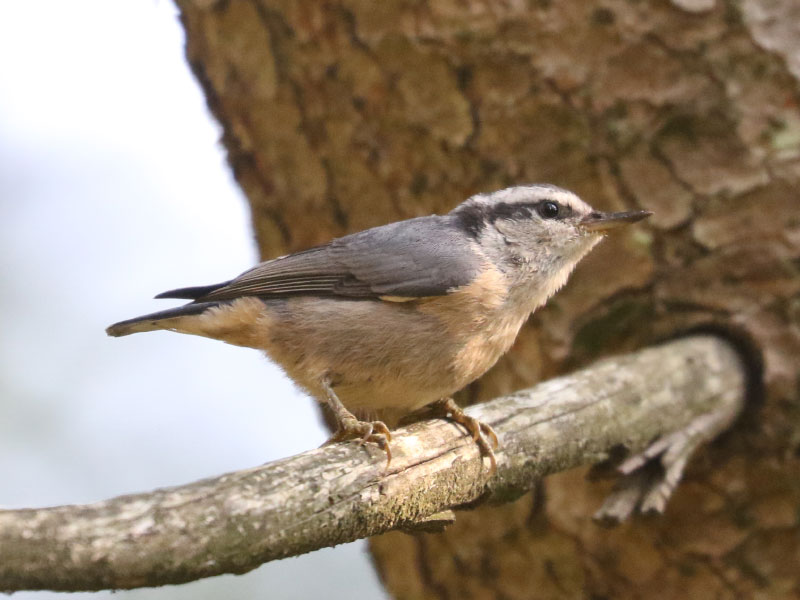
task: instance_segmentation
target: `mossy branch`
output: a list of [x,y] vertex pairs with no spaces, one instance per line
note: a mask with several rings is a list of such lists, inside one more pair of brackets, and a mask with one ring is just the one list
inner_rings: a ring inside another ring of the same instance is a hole
[[[618,520],[638,509],[661,511],[692,449],[731,424],[743,407],[746,378],[737,353],[723,340],[709,336],[694,336],[628,355],[605,360],[581,371],[469,409],[467,413],[493,426],[500,439],[497,471],[492,477],[475,444],[455,425],[441,419],[422,422],[398,430],[392,443],[393,459],[387,470],[384,452],[352,443],[336,444],[253,468],[181,486],[115,498],[90,505],[0,511],[0,590],[90,590],[132,588],[185,582],[220,574],[247,572],[268,561],[295,555],[400,528],[425,528],[449,509],[491,498],[496,501],[517,497],[544,475],[607,459],[612,451],[625,447],[629,456],[621,465],[626,481],[599,515],[605,520]],[[640,468],[661,462],[661,476],[635,477]]]

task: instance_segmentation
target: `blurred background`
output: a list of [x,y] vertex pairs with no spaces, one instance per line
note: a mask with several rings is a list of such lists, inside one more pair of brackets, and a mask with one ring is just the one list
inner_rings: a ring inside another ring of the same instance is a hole
[[[200,338],[161,333],[118,339],[106,338],[103,328],[115,321],[170,306],[170,301],[149,300],[156,293],[180,286],[213,283],[236,275],[257,261],[246,204],[230,173],[218,140],[221,130],[211,118],[183,55],[183,35],[173,3],[153,0],[0,1],[0,507],[11,508],[89,502],[245,468],[316,447],[327,438],[314,405],[259,353]],[[181,586],[114,593],[116,600],[162,598],[305,598],[321,594],[329,598],[386,598],[371,567],[364,542],[357,543],[269,564],[245,576],[225,576]],[[43,600],[57,593],[18,593],[13,598]],[[111,598],[110,591],[69,597]]]

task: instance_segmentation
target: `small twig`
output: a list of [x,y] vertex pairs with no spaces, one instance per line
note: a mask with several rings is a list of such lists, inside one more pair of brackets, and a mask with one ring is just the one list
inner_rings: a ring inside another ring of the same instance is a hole
[[[725,340],[699,335],[601,362],[581,371],[469,409],[468,414],[492,426],[500,439],[496,473],[492,476],[476,445],[457,425],[438,419],[401,428],[392,439],[393,460],[387,471],[384,452],[349,443],[334,444],[262,466],[178,487],[116,498],[90,505],[0,511],[0,590],[47,589],[71,591],[142,587],[184,582],[224,573],[244,573],[267,561],[295,555],[399,528],[407,530],[450,521],[448,510],[489,497],[495,500],[518,496],[545,475],[605,459],[613,448],[625,447],[635,458],[624,464],[629,477],[638,478],[654,456],[665,457],[665,476],[654,488],[627,485],[630,490],[612,502],[623,509],[605,511],[621,516],[637,507],[660,509],[677,481],[687,456],[699,443],[736,418],[744,403],[745,375],[736,353]],[[620,501],[627,494],[636,500]],[[715,424],[704,427],[704,418]]]
[[602,506],[593,517],[604,525],[615,525],[625,520],[635,512],[646,514],[660,514],[664,512],[668,500],[679,482],[691,454],[702,444],[712,439],[729,427],[735,416],[724,406],[712,412],[698,416],[683,428],[659,438],[641,452],[627,458],[615,469],[622,477]]

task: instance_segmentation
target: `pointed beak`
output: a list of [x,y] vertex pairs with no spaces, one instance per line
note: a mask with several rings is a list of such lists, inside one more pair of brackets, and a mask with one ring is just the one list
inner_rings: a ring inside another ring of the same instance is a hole
[[588,232],[603,232],[629,224],[637,222],[653,214],[649,211],[634,211],[630,212],[620,212],[612,213],[592,212],[579,222],[578,226]]

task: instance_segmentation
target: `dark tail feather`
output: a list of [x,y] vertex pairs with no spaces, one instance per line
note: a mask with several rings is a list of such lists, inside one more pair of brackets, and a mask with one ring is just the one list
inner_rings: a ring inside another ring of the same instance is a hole
[[[106,329],[106,333],[110,336],[118,337],[140,332],[150,331],[169,328],[164,321],[176,318],[201,314],[206,310],[219,304],[218,302],[206,302],[204,303],[192,303],[179,307],[153,313],[116,323],[110,326]],[[187,288],[190,289],[201,289],[199,288]]]
[[226,282],[203,286],[188,287],[171,290],[161,293],[155,296],[156,299],[172,298],[196,300],[205,296],[213,291],[226,286],[231,282],[226,280]]

